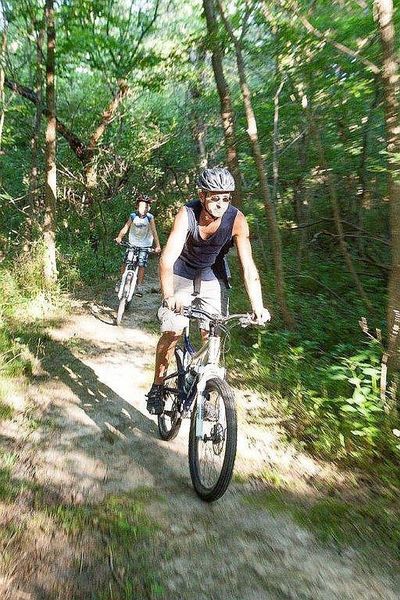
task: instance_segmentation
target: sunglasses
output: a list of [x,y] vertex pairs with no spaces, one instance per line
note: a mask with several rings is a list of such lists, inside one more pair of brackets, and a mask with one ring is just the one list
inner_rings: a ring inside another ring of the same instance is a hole
[[216,202],[219,200],[226,203],[230,202],[231,198],[231,194],[207,194],[207,199],[211,201]]

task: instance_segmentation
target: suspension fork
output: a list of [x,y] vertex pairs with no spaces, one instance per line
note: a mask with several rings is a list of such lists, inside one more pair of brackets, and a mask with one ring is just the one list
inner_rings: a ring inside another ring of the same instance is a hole
[[226,370],[218,365],[220,353],[220,337],[213,332],[210,332],[210,336],[208,340],[208,349],[205,358],[205,363],[199,369],[199,380],[197,384],[197,401],[196,424],[196,437],[202,439],[204,435],[204,425],[203,414],[205,397],[204,393],[208,380],[216,377],[224,379]]

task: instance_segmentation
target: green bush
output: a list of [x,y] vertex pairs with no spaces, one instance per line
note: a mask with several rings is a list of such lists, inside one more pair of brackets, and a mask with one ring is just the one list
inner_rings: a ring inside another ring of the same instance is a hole
[[[272,405],[285,416],[284,422],[290,437],[298,440],[304,447],[325,458],[339,459],[364,465],[374,459],[398,460],[400,456],[400,439],[392,431],[400,428],[397,417],[380,397],[381,358],[383,350],[379,343],[367,340],[358,323],[365,310],[353,289],[348,284],[348,276],[340,266],[321,264],[315,261],[312,269],[306,265],[303,274],[312,273],[311,279],[306,276],[296,281],[296,288],[288,288],[288,295],[297,323],[296,331],[285,331],[276,317],[265,329],[248,329],[232,334],[230,348],[227,358],[228,366],[236,377],[236,383],[260,390]],[[248,300],[240,282],[238,270],[232,261],[234,284],[232,303],[234,311],[248,310]],[[261,277],[265,290],[271,290],[271,272],[263,272],[263,263],[261,267]],[[266,293],[266,304],[274,309],[274,297]],[[376,294],[376,302],[384,306],[384,298]],[[332,268],[338,275],[332,283]],[[246,347],[246,362],[240,362]],[[329,291],[340,294],[340,300]],[[327,287],[321,288],[320,282]]]

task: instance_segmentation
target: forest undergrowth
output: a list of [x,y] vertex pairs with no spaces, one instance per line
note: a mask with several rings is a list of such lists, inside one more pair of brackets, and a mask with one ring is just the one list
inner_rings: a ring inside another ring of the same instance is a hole
[[[400,455],[400,433],[397,427],[398,423],[396,397],[390,397],[390,389],[385,400],[381,396],[381,374],[384,343],[375,330],[382,326],[378,311],[369,319],[365,308],[357,297],[339,263],[317,266],[303,270],[311,277],[298,278],[291,288],[291,300],[296,319],[296,328],[291,331],[283,329],[279,319],[275,319],[263,330],[247,330],[233,333],[227,358],[229,366],[235,370],[237,382],[257,390],[266,398],[266,405],[284,417],[283,423],[289,440],[297,440],[303,448],[322,458],[360,467],[372,471],[379,468],[380,473],[391,473],[396,478],[396,465]],[[239,278],[239,273],[234,270],[234,291],[230,310],[245,310],[248,302]],[[322,288],[324,281],[328,281],[336,297]],[[369,335],[362,330],[364,318],[370,325]],[[268,271],[263,271],[263,276],[268,283]],[[332,282],[332,270],[338,275]],[[262,422],[263,414],[256,417]],[[272,307],[275,299],[271,293]],[[268,306],[268,291],[265,295]]]

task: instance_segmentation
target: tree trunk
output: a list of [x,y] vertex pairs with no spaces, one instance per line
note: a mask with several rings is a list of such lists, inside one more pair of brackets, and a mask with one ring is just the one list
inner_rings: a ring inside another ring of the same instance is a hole
[[371,123],[373,114],[379,103],[380,91],[379,81],[375,77],[375,93],[363,124],[362,139],[362,147],[358,172],[359,187],[358,192],[358,208],[360,212],[359,222],[358,226],[363,227],[362,210],[371,208],[371,205],[368,192],[368,176],[367,165],[368,151],[370,146],[371,128]]
[[298,146],[298,161],[300,169],[299,174],[294,183],[294,211],[297,224],[300,230],[297,252],[296,265],[297,273],[301,272],[303,256],[308,238],[308,229],[307,227],[312,199],[312,191],[310,182],[306,182],[306,178],[308,173],[308,156],[310,136],[310,129],[311,109],[305,87],[303,82],[299,81],[295,86],[299,102],[302,108],[304,120],[304,129],[299,139]]
[[55,48],[56,38],[54,16],[54,0],[46,0],[45,13],[47,36],[46,79],[46,103],[47,115],[46,142],[45,153],[46,173],[45,196],[45,211],[43,228],[44,250],[44,278],[46,285],[50,286],[56,282],[57,278],[55,238],[56,216],[56,119],[55,96]]
[[278,196],[279,165],[279,102],[280,94],[284,85],[284,81],[283,78],[275,94],[274,99],[274,116],[273,139],[273,179],[272,200],[273,204],[276,204]]
[[394,336],[394,330],[398,325],[398,316],[400,309],[400,160],[400,126],[399,101],[398,97],[399,91],[399,64],[395,44],[395,34],[393,16],[393,0],[375,0],[377,19],[382,50],[382,74],[386,135],[386,142],[388,157],[387,175],[388,183],[388,195],[390,206],[390,220],[392,255],[392,262],[388,290],[388,308],[387,313],[390,363],[395,364],[399,362],[397,356],[399,341],[398,330]]
[[209,46],[212,53],[212,64],[217,88],[220,100],[220,107],[227,157],[227,164],[235,180],[236,189],[233,198],[236,205],[240,205],[241,201],[241,176],[236,147],[236,139],[234,127],[234,116],[230,93],[224,74],[222,60],[222,51],[219,43],[216,39],[217,35],[217,25],[214,4],[214,0],[203,0],[203,6],[205,14],[209,39]]
[[3,128],[4,128],[5,110],[5,96],[4,92],[5,78],[4,63],[7,44],[7,39],[6,24],[4,12],[4,8],[2,3],[0,3],[0,15],[2,19],[3,23],[3,29],[1,33],[0,60],[0,151],[1,151]]
[[360,295],[366,306],[371,310],[372,306],[365,292],[354,266],[352,258],[345,239],[339,203],[337,197],[335,186],[332,173],[328,168],[321,140],[319,129],[316,122],[316,118],[310,115],[310,126],[311,130],[319,156],[320,164],[327,177],[327,182],[336,229],[339,239],[339,243],[341,251],[349,272]]
[[44,35],[45,34],[43,22],[37,23],[39,28],[36,32],[36,66],[34,91],[38,99],[38,103],[35,108],[35,113],[31,143],[31,164],[28,193],[30,208],[30,213],[28,221],[29,230],[32,235],[32,228],[34,223],[38,223],[38,214],[40,211],[40,201],[38,195],[39,190],[38,185],[39,140],[42,117],[42,107],[41,109],[43,80],[42,63]]
[[301,171],[298,177],[295,181],[294,188],[294,196],[296,220],[297,224],[300,229],[297,251],[296,266],[298,274],[301,272],[303,258],[308,236],[307,225],[310,208],[312,193],[310,186],[310,182],[306,182],[307,170],[307,160],[309,141],[309,132],[305,131],[299,139],[298,154],[299,164]]
[[262,193],[265,213],[268,224],[273,257],[277,300],[285,325],[289,328],[294,327],[294,319],[287,305],[285,289],[281,238],[274,208],[272,203],[267,179],[266,170],[259,142],[256,118],[252,105],[251,98],[251,94],[247,82],[243,57],[240,43],[234,34],[231,26],[224,14],[221,4],[219,2],[219,9],[227,31],[231,38],[235,48],[236,58],[242,96],[245,108],[248,129],[247,130],[250,140],[257,170]]
[[206,124],[204,120],[197,109],[200,100],[202,95],[202,85],[204,82],[204,78],[200,72],[201,66],[205,59],[204,52],[199,56],[195,50],[192,50],[190,56],[190,60],[199,75],[199,81],[194,81],[189,83],[188,94],[191,100],[191,115],[192,129],[196,145],[199,167],[201,171],[208,166],[208,159],[205,141],[207,128]]

